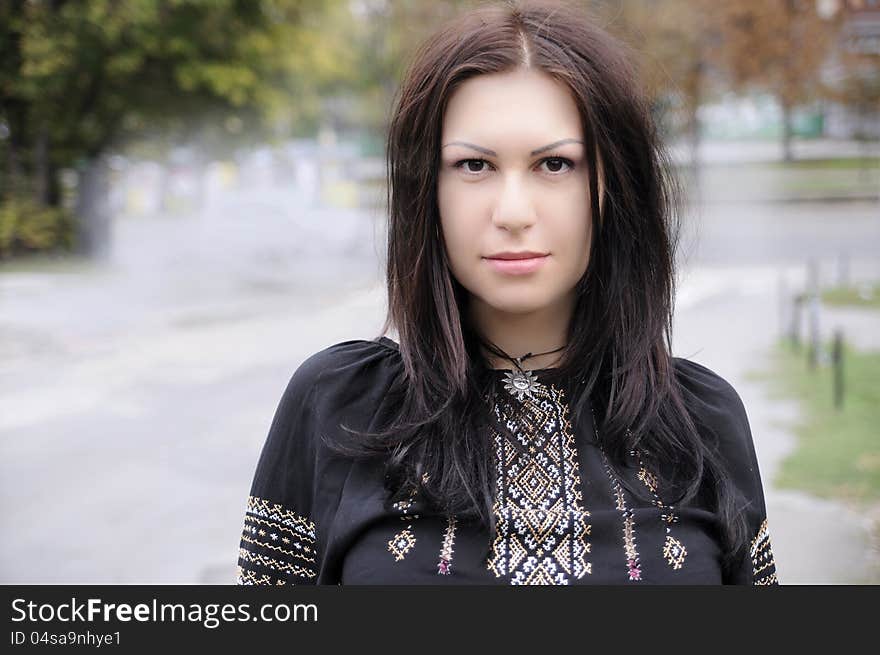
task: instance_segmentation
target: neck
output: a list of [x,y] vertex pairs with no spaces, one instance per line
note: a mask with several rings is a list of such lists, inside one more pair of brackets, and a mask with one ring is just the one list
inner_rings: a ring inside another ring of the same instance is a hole
[[[570,319],[573,312],[573,305],[570,300],[524,313],[515,313],[502,311],[472,297],[470,307],[470,315],[475,327],[480,334],[513,358],[517,358],[530,353],[536,354],[520,364],[524,370],[552,368],[560,363],[563,351],[542,355],[537,354],[555,350],[567,344]],[[484,350],[484,355],[491,369],[505,369],[513,367],[513,363]]]

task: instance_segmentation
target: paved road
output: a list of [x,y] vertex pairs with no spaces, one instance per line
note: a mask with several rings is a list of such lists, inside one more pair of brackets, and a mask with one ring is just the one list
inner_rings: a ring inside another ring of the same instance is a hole
[[[255,462],[278,399],[296,365],[311,353],[339,340],[373,336],[381,325],[384,309],[373,216],[354,212],[297,213],[295,200],[263,196],[257,213],[245,210],[255,199],[243,197],[237,211],[188,219],[119,222],[114,257],[107,263],[70,272],[6,273],[0,278],[0,504],[13,536],[0,544],[0,582],[162,583],[228,582],[233,572],[243,505]],[[761,228],[760,212],[713,211],[703,224],[701,248],[692,252],[679,299],[676,353],[708,364],[735,384],[749,408],[765,480],[792,443],[775,420],[796,410],[768,401],[743,375],[771,336],[779,265],[790,266],[790,285],[798,284],[799,250],[821,253],[837,230],[821,230],[823,212],[818,209],[801,215],[812,236],[794,247],[784,231]],[[770,490],[769,511],[783,582],[852,581],[865,557],[864,531],[857,518],[840,513],[836,506]],[[855,273],[871,268],[861,249],[879,236],[874,206],[850,205],[846,213]]]
[[297,197],[261,194],[239,197],[236,211],[200,216],[120,221],[116,224],[115,249],[109,262],[0,274],[0,508],[14,535],[0,544],[0,582],[189,582],[230,580],[229,574],[211,575],[211,566],[234,563],[246,489],[272,414],[292,371],[303,358],[330,343],[373,332],[368,316],[378,315],[382,300],[372,298],[364,308],[360,290],[373,287],[381,271],[374,240],[376,216],[365,212],[319,211],[296,213]]

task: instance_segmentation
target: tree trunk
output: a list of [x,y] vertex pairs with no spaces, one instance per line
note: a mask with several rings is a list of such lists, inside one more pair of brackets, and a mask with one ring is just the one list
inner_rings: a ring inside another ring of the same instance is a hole
[[60,207],[62,200],[62,194],[58,168],[50,154],[47,164],[47,204],[52,207]]
[[783,156],[785,163],[793,162],[792,144],[793,128],[792,124],[793,114],[791,105],[783,99],[782,105],[783,123],[783,131],[782,135],[783,141]]
[[11,111],[7,118],[9,133],[6,145],[6,169],[2,187],[2,193],[4,197],[11,197],[22,191],[23,167],[21,159],[21,152],[23,144],[21,122],[14,119]]
[[109,204],[109,178],[106,163],[101,157],[88,159],[79,169],[76,208],[77,223],[75,248],[81,254],[96,258],[102,258],[109,255],[111,231],[111,220]]
[[44,206],[49,204],[49,147],[49,139],[48,130],[45,124],[40,126],[34,146],[34,198],[37,203]]
[[[870,104],[870,99],[867,93],[860,93],[857,103],[858,119],[859,126],[857,136],[857,140],[860,158],[859,173],[858,179],[860,184],[867,184],[869,180],[869,151],[870,131],[869,120],[872,116]],[[859,87],[860,92],[866,91],[866,85],[860,82]]]
[[690,165],[693,188],[693,199],[697,205],[701,205],[703,201],[702,176],[700,153],[702,137],[701,125],[699,115],[699,109],[701,104],[704,78],[704,65],[701,60],[702,56],[698,54],[696,63],[691,73],[690,88],[691,96],[688,100],[687,135],[689,147]]

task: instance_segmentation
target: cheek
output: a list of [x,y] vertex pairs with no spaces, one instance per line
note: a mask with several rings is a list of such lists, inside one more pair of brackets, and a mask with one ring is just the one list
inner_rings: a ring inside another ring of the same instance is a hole
[[451,186],[438,183],[438,207],[440,214],[440,222],[444,240],[447,247],[447,256],[454,268],[458,263],[473,259],[478,253],[479,242],[477,238],[478,226],[477,222],[474,218],[474,209],[471,203],[466,202],[464,194],[454,192]]
[[561,197],[553,205],[544,208],[545,215],[551,223],[557,248],[571,265],[578,265],[589,251],[591,236],[591,215],[589,201],[589,193],[575,188],[571,193]]

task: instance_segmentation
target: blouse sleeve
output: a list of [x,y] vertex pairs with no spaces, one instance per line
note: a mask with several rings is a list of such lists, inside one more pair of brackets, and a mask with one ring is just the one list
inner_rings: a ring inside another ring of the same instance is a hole
[[698,427],[711,433],[728,465],[728,472],[742,494],[743,510],[746,520],[748,541],[742,555],[724,579],[724,584],[755,585],[777,585],[776,567],[770,539],[764,493],[753,439],[746,411],[739,395],[727,381],[702,365],[683,359],[675,359],[676,370],[687,404]]
[[401,378],[402,362],[399,352],[390,340],[376,341],[354,340],[335,344],[309,357],[295,372],[281,398],[260,456],[246,505],[238,559],[238,584],[268,585],[328,583],[336,578],[335,562],[328,553],[332,545],[331,527],[351,465],[350,459],[338,455],[326,444],[346,437],[346,427],[354,430],[373,429],[395,401],[390,387]]
[[318,570],[317,529],[312,517],[314,466],[315,459],[314,444],[310,437],[312,425],[312,399],[319,373],[314,355],[302,364],[293,375],[280,400],[259,458],[247,501],[238,557],[238,584],[259,585],[313,584]]

